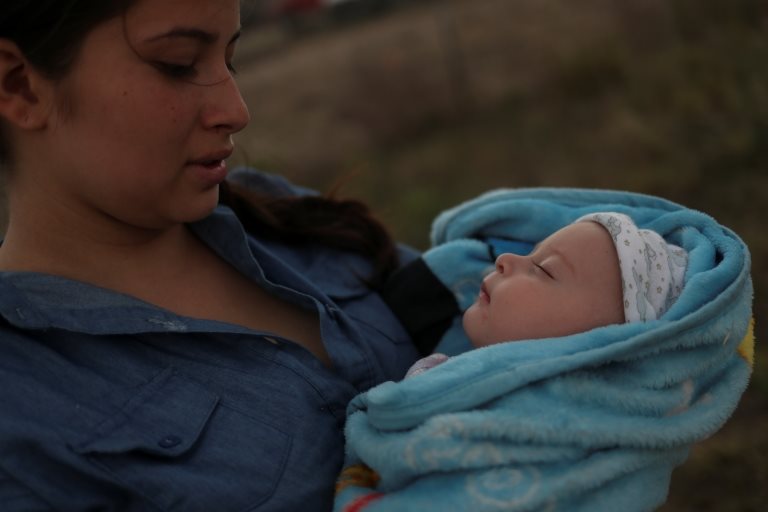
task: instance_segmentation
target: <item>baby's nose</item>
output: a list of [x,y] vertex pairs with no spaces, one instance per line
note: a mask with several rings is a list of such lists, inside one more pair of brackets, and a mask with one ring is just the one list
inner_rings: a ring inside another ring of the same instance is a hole
[[495,263],[496,271],[501,274],[507,273],[511,271],[516,261],[520,257],[512,253],[501,253],[497,258]]

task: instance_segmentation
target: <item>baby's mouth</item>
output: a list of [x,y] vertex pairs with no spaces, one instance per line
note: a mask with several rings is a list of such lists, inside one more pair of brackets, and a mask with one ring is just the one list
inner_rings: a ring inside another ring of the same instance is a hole
[[481,285],[480,291],[478,297],[478,299],[482,302],[490,303],[490,295],[488,292],[485,281]]

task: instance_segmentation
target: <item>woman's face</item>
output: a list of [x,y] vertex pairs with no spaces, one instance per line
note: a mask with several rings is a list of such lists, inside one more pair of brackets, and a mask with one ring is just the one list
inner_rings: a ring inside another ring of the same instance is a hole
[[55,86],[56,106],[45,136],[47,167],[43,172],[46,193],[58,202],[66,201],[68,207],[99,213],[137,227],[156,229],[205,217],[215,206],[218,199],[218,185],[225,179],[226,167],[223,162],[233,150],[232,135],[242,129],[249,120],[248,112],[229,69],[240,27],[238,0],[139,0],[123,15],[105,22],[88,34],[69,74]]

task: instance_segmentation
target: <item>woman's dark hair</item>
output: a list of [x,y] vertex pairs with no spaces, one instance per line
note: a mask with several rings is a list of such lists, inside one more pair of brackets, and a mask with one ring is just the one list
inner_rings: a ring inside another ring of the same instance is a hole
[[[398,266],[397,250],[392,239],[383,225],[376,220],[366,206],[358,201],[316,196],[284,197],[278,198],[260,196],[244,188],[225,183],[221,192],[221,201],[232,208],[249,231],[296,243],[312,242],[363,255],[371,260],[375,272],[366,279],[373,288],[382,283],[390,272]],[[136,0],[2,0],[0,11],[0,38],[13,41],[37,70],[53,80],[63,78],[71,68],[85,36],[100,23],[122,13]],[[8,158],[8,148],[0,125],[0,165]]]
[[361,276],[370,287],[378,288],[399,265],[398,251],[388,231],[372,214],[369,208],[362,202],[351,199],[338,199],[333,196],[295,196],[281,197],[265,196],[233,183],[226,182],[221,185],[220,202],[232,208],[248,231],[290,243],[300,244],[313,243],[359,254],[370,260],[373,267],[371,275]]
[[[41,73],[53,80],[59,79],[67,74],[75,58],[86,35],[98,24],[121,13],[136,0],[2,0],[0,11],[0,39],[6,39],[14,42],[33,66]],[[0,165],[7,163],[10,156],[6,138],[0,124]]]
[[8,39],[14,42],[36,69],[52,79],[61,78],[67,73],[76,55],[85,36],[98,24],[121,13],[136,0],[3,0],[3,6],[0,10],[0,38]]

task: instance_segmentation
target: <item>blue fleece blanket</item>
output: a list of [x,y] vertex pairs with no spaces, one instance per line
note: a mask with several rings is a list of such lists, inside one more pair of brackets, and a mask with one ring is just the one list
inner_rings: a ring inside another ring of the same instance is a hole
[[651,228],[690,253],[683,294],[661,319],[652,322],[615,325],[560,338],[505,343],[469,351],[458,317],[441,342],[438,351],[456,355],[444,364],[402,382],[387,382],[355,398],[348,409],[346,464],[337,488],[336,510],[348,512],[409,511],[651,511],[665,501],[672,470],[685,460],[692,445],[716,432],[733,412],[749,380],[753,350],[751,319],[752,290],[749,252],[739,237],[707,215],[658,198],[624,192],[564,189],[495,190],[441,214],[433,224],[433,247],[423,255],[433,272],[453,291],[463,311],[474,301],[483,275],[492,267],[494,254],[506,250],[521,251],[588,212],[607,210],[628,213],[640,227]]

